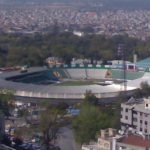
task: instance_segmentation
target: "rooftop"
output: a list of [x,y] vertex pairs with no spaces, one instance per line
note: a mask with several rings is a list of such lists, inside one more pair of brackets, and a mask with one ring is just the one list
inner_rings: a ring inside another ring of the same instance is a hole
[[123,106],[124,104],[130,106],[127,108],[132,109],[133,109],[140,112],[149,113],[150,115],[150,108],[146,108],[145,105],[145,104],[150,103],[150,98],[146,99],[138,99],[130,98],[127,102],[122,104]]
[[127,136],[123,136],[125,137],[120,138],[119,142],[122,143],[130,145],[133,145],[143,147],[147,147],[148,148],[149,147],[150,149],[150,139],[146,139],[142,136],[140,135],[130,134]]

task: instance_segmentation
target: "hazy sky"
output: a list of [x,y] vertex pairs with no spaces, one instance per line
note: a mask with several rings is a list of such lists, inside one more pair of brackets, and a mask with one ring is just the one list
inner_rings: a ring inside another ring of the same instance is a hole
[[43,3],[56,2],[84,2],[86,5],[86,2],[103,2],[104,5],[103,6],[109,9],[114,8],[120,9],[124,8],[127,9],[125,8],[134,9],[150,9],[150,0],[0,0],[0,5],[3,4],[10,4],[8,5],[15,4],[36,4],[41,3],[45,4]]

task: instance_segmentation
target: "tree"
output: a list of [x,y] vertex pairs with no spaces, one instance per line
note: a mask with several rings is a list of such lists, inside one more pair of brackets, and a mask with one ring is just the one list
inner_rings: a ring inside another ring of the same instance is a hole
[[142,82],[140,85],[142,96],[146,97],[150,96],[150,85],[146,82]]
[[116,128],[120,129],[120,117],[121,107],[121,103],[127,100],[127,97],[126,97],[120,93],[116,99],[116,101],[115,102],[110,104],[111,105],[105,104],[101,105],[97,103],[98,101],[98,99],[93,95],[91,91],[87,91],[87,92],[85,95],[85,99],[81,105],[80,108],[80,114],[74,119],[73,123],[73,127],[74,129],[77,142],[82,143],[80,144],[87,143],[92,139],[94,140],[96,135],[99,131],[100,129],[104,129],[109,127]]
[[78,37],[70,33],[57,33],[57,23],[56,21],[54,32],[50,34],[34,34],[30,35],[10,34],[4,34],[0,35],[0,66],[13,65],[23,65],[28,63],[32,66],[41,65],[43,64],[43,60],[49,56],[55,56],[62,57],[66,63],[70,63],[71,58],[75,57],[80,58],[89,58],[93,60],[97,59],[97,60],[101,59],[103,60],[112,59],[116,59],[117,49],[118,43],[123,43],[126,45],[126,49],[127,59],[131,60],[133,52],[137,53],[140,59],[147,57],[150,53],[150,47],[149,40],[143,41],[125,36],[120,35],[118,36],[114,36],[111,38],[107,38],[102,35],[86,35],[82,37]]
[[[11,106],[10,105],[10,101],[12,100],[13,94],[11,90],[3,89],[1,89],[0,92],[0,110],[1,124],[0,122],[1,126],[4,126],[4,115],[8,117],[10,116],[10,110]],[[1,142],[7,145],[10,145],[10,139],[8,139],[7,135],[6,137],[3,130],[4,129],[0,130],[0,142]]]
[[61,127],[61,123],[59,119],[60,117],[60,111],[55,107],[49,104],[45,107],[47,108],[41,113],[40,125],[40,129],[42,133],[43,136],[42,140],[43,138],[43,145],[44,145],[46,150],[50,150],[54,147],[55,141],[58,135],[59,128]]
[[96,105],[98,104],[98,98],[90,91],[86,91],[85,98],[84,97],[85,102],[87,102],[91,104]]
[[142,98],[142,92],[140,88],[136,89],[133,96],[138,99],[138,98]]
[[107,114],[105,113],[100,112],[98,108],[95,106],[88,103],[83,103],[85,104],[81,106],[81,111],[79,115],[77,116],[73,122],[73,127],[75,132],[75,136],[77,141],[78,142],[82,144],[84,143],[88,143],[91,139],[95,139],[96,133],[101,129],[109,127],[110,122],[109,121]]
[[5,116],[9,117],[10,113],[10,112],[11,106],[12,108],[11,102],[13,98],[13,91],[11,90],[5,89],[1,89],[0,92],[0,109],[4,114]]

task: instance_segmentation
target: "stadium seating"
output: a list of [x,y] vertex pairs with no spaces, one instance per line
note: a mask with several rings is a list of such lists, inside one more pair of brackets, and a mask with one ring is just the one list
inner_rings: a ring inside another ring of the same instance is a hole
[[[130,71],[126,71],[126,79],[128,80],[132,80],[140,78],[144,75],[144,72]],[[114,70],[112,68],[111,73],[111,78],[118,79],[123,79],[124,77],[124,71],[122,70],[116,70],[118,69]]]
[[66,69],[69,74],[71,78],[76,79],[83,79],[87,78],[86,71],[84,68],[77,68],[79,69],[75,68],[70,68]]
[[107,70],[105,69],[97,69],[93,68],[95,69],[87,69],[87,77],[90,79],[104,79],[106,75]]

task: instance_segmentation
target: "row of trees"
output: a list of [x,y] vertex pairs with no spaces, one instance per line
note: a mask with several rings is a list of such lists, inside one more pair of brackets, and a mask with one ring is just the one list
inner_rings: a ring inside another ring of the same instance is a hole
[[17,65],[28,64],[33,66],[36,65],[42,65],[44,59],[50,56],[56,56],[60,57],[64,59],[67,64],[74,57],[79,58],[102,59],[100,60],[117,59],[117,47],[119,43],[124,43],[127,57],[128,61],[132,59],[132,53],[137,53],[140,59],[144,58],[150,55],[150,44],[149,40],[144,42],[137,39],[131,38],[127,36],[115,36],[111,38],[107,38],[101,35],[86,35],[82,37],[78,37],[70,33],[60,33],[56,34],[35,34],[31,35],[11,34],[6,34],[0,35],[0,66],[13,65]]

